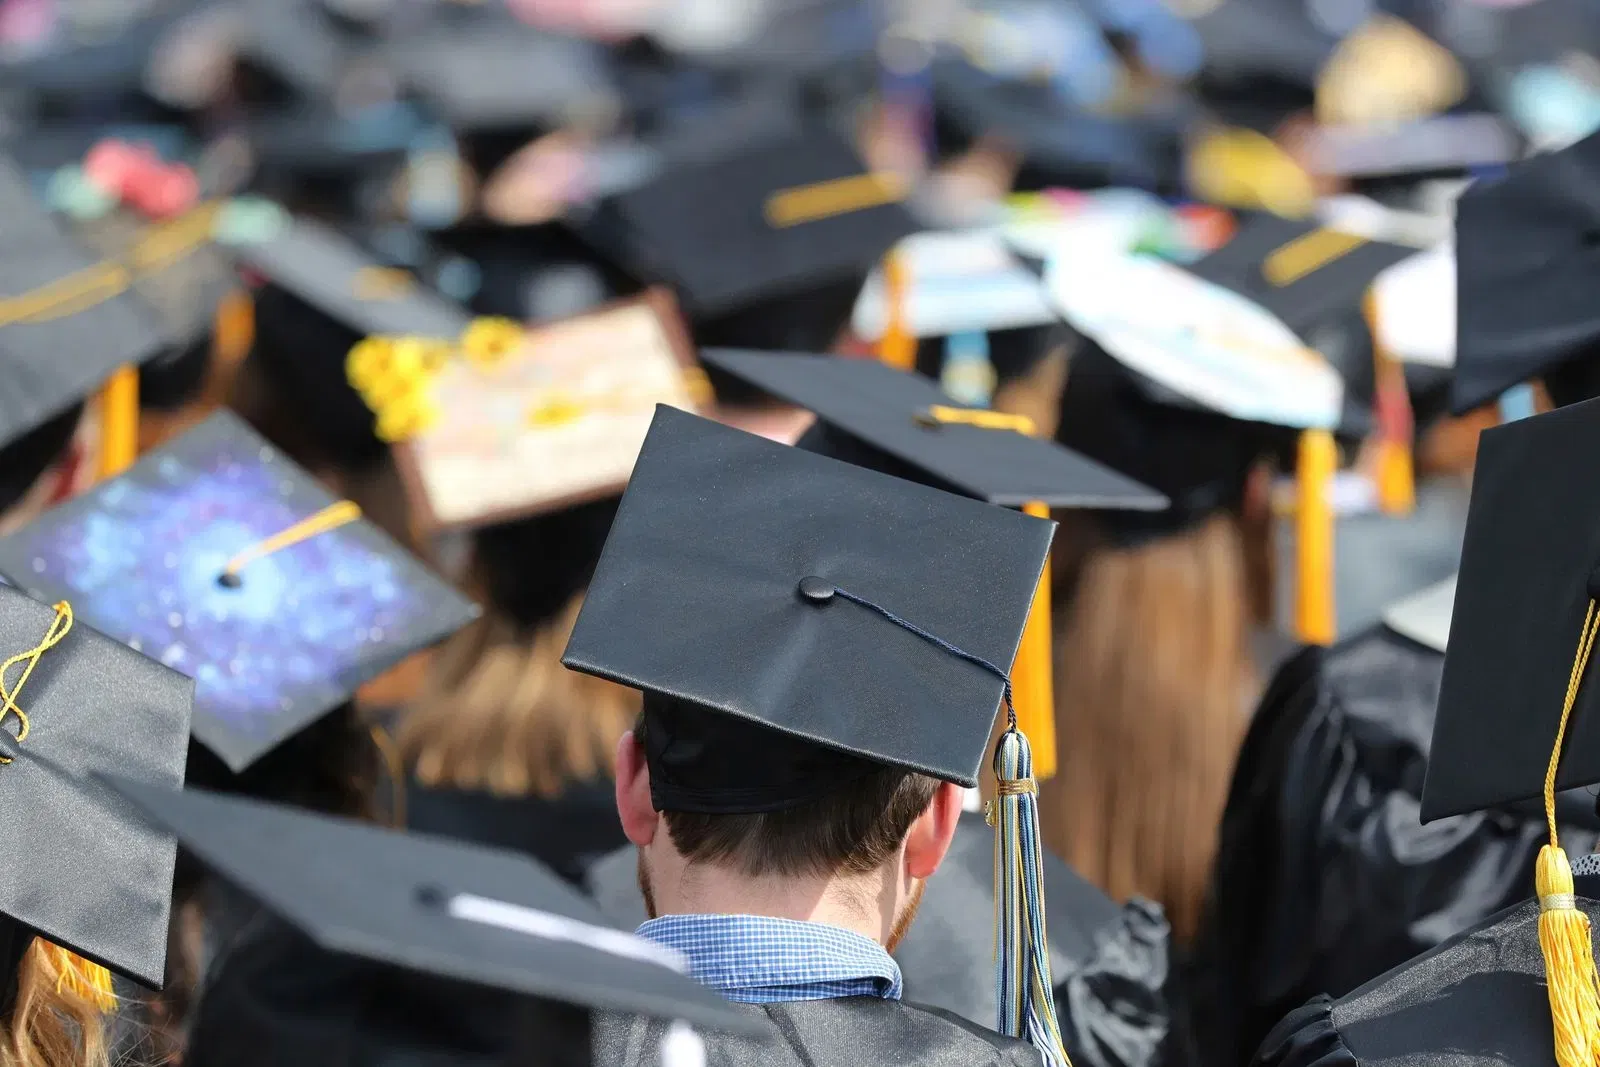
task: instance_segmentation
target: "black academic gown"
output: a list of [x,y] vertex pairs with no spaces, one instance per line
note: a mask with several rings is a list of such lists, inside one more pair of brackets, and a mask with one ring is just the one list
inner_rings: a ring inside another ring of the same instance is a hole
[[262,915],[220,961],[203,995],[184,1067],[533,1067],[588,1067],[592,1063],[588,1014],[580,1009],[430,977],[326,952],[282,923]]
[[[1319,996],[1286,1016],[1267,1036],[1254,1061],[1255,1067],[1437,1067],[1441,1064],[1469,1064],[1478,1067],[1555,1067],[1551,1017],[1538,938],[1539,905],[1532,897],[1342,997]],[[1600,923],[1600,879],[1578,878],[1579,905],[1594,922]]]
[[[1171,1067],[1192,1062],[1187,1029],[1171,998],[1168,927],[1159,907],[1139,900],[1120,907],[1047,852],[1044,869],[1047,922],[1058,1014],[1066,1048],[1076,1067]],[[965,813],[945,862],[927,885],[918,915],[894,956],[903,974],[905,998],[992,1031],[996,1019],[993,953],[993,832],[976,813]],[[631,929],[646,918],[637,885],[635,852],[630,847],[594,866],[588,885],[600,908],[617,924]]]
[[[1540,812],[1474,814],[1421,825],[1418,812],[1444,656],[1378,625],[1328,649],[1307,649],[1283,664],[1261,702],[1241,751],[1222,823],[1208,911],[1187,972],[1198,1052],[1206,1067],[1238,1067],[1284,1015],[1317,994],[1341,995],[1532,894],[1534,862],[1547,834]],[[1559,798],[1563,840],[1573,853],[1589,851],[1595,841],[1592,797],[1577,791]]]
[[[764,1042],[713,1034],[701,1035],[706,1047],[706,1067],[913,1067],[1040,1067],[1040,1054],[1027,1043],[1007,1038],[946,1012],[870,996],[747,1007],[751,1013],[762,1013],[772,1022],[779,1037]],[[594,1061],[604,1067],[660,1067],[660,1045],[668,1024],[637,1017],[601,1015],[594,1022]]]

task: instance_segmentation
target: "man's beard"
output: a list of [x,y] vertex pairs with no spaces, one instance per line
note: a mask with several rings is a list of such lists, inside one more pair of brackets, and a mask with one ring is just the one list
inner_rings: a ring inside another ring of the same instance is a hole
[[908,933],[918,911],[926,884],[926,880],[918,880],[915,885],[906,904],[896,917],[885,945],[887,951],[892,955]]
[[638,885],[642,895],[648,919],[655,919],[659,916],[652,888],[643,850],[639,849],[637,853],[637,877]]

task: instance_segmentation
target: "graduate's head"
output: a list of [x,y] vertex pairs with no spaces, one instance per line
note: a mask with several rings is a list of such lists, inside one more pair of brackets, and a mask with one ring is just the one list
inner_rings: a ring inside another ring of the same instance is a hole
[[[934,873],[950,846],[962,806],[962,788],[929,776],[839,752],[694,705],[651,694],[634,731],[619,742],[617,799],[624,830],[640,851],[640,882],[650,915],[683,910],[718,910],[718,897],[757,885],[789,887],[789,893],[753,896],[781,913],[816,905],[850,907],[877,923],[879,937],[893,947],[909,927],[925,880]],[[718,766],[713,787],[705,786],[709,766]]]
[[637,846],[659,911],[741,912],[840,922],[889,942],[910,913],[920,884],[938,868],[955,833],[965,789],[975,786],[1006,685],[1002,667],[1015,659],[1050,542],[1051,523],[751,435],[663,406],[651,425],[563,658],[567,667],[637,688],[644,693],[641,723],[618,747],[617,800],[624,831]]

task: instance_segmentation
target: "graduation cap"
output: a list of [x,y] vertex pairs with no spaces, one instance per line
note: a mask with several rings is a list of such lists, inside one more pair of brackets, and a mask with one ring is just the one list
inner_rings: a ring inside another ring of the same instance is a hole
[[1334,432],[1345,413],[1344,384],[1333,367],[1262,306],[1178,266],[1143,254],[1056,258],[1046,272],[1046,283],[1063,314],[1092,343],[1077,350],[1061,401],[1057,440],[1167,495],[1173,506],[1160,515],[1107,514],[1102,524],[1114,541],[1129,545],[1172,533],[1242,502],[1249,472],[1264,458],[1294,459],[1299,481],[1296,628],[1303,640],[1324,644],[1333,640],[1332,567],[1333,516],[1327,492],[1339,462]]
[[76,618],[70,602],[47,607],[9,586],[0,586],[0,649],[6,658],[0,673],[5,728],[0,739],[0,795],[10,815],[0,833],[14,860],[0,886],[0,914],[8,921],[2,986],[14,992],[15,970],[35,934],[83,958],[69,968],[103,1003],[110,993],[110,977],[81,966],[84,959],[157,989],[163,981],[176,843],[166,831],[149,827],[122,799],[90,777],[98,773],[118,773],[147,784],[173,789],[182,784],[194,683]]
[[1302,150],[1309,170],[1317,174],[1356,178],[1408,176],[1413,177],[1464,174],[1474,168],[1505,164],[1521,155],[1522,141],[1504,119],[1491,113],[1479,112],[1437,116],[1400,124],[1321,126],[1307,130]]
[[1537,862],[1535,881],[1540,900],[1539,943],[1543,954],[1559,1064],[1579,1062],[1572,1049],[1596,1047],[1600,1032],[1589,921],[1574,905],[1572,873],[1556,835],[1555,792],[1600,783],[1600,717],[1588,666],[1600,621],[1600,545],[1586,513],[1594,509],[1595,485],[1590,466],[1577,459],[1600,447],[1600,403],[1593,400],[1489,429],[1481,435],[1420,816],[1424,821],[1541,798],[1552,833]]
[[917,228],[900,202],[908,191],[903,178],[869,172],[845,140],[820,128],[803,127],[800,131],[753,136],[742,143],[671,164],[651,182],[612,197],[584,230],[599,249],[642,279],[672,285],[700,343],[806,351],[828,350],[843,327],[866,273],[888,249]]
[[[417,431],[396,442],[394,454],[420,529],[433,530],[491,525],[617,495],[625,484],[657,402],[695,410],[708,400],[705,383],[672,298],[664,289],[581,315],[517,332],[507,351],[491,363],[468,355],[448,360],[418,388],[428,413]],[[382,375],[363,369],[370,350],[389,343],[376,337],[351,352],[351,371],[374,395],[391,387]]]
[[417,92],[436,114],[460,131],[543,130],[577,124],[588,126],[609,124],[620,108],[620,99],[596,48],[591,42],[545,33],[512,19],[474,20],[466,25],[420,28],[388,46],[388,56],[404,85]]
[[1590,353],[1600,334],[1600,322],[1589,299],[1590,281],[1600,269],[1600,214],[1592,191],[1600,172],[1600,135],[1593,135],[1559,152],[1536,155],[1512,165],[1503,179],[1477,182],[1463,193],[1456,205],[1457,345],[1451,408],[1458,415],[1493,401],[1514,385],[1544,375],[1558,403],[1597,394]]
[[942,151],[961,148],[987,136],[998,139],[1021,157],[1018,187],[1081,186],[1132,186],[1175,192],[1182,178],[1177,119],[1159,113],[1129,117],[1102,115],[1068,104],[1051,86],[1003,79],[961,59],[943,56],[933,63],[936,134]]
[[408,271],[384,266],[355,243],[319,223],[301,218],[273,239],[241,249],[240,262],[268,282],[257,298],[257,336],[253,355],[286,396],[318,414],[306,426],[334,456],[360,465],[383,455],[383,443],[374,435],[372,412],[346,378],[345,360],[353,345],[368,336],[456,339],[472,321],[465,309],[415,281]]
[[[593,1010],[635,1013],[753,1037],[769,1033],[764,1017],[694,982],[679,953],[611,927],[591,902],[537,862],[519,853],[389,829],[196,790],[175,791],[117,779],[112,782],[155,826],[176,835],[185,848],[292,928],[317,951],[301,951],[278,936],[264,958],[248,941],[223,959],[200,1010],[191,1057],[203,1063],[237,1063],[248,1048],[253,1062],[326,1062],[329,1048],[407,1058],[427,1049],[430,1062],[448,1062],[482,1012],[468,1011],[452,1025],[424,1026],[402,1008],[430,988],[447,993],[445,1001],[499,1009],[511,994]],[[274,976],[303,988],[307,975],[329,972],[343,976],[320,995],[299,1000],[274,995]],[[512,1040],[524,1055],[471,1062],[543,1062],[537,1030]],[[286,954],[304,970],[275,961]]]
[[[705,361],[777,398],[816,412],[820,421],[798,441],[800,447],[858,465],[1046,518],[1052,508],[1153,511],[1167,506],[1164,496],[1050,441],[1032,436],[1016,419],[958,405],[927,379],[870,360],[708,349]],[[1043,779],[1055,774],[1048,567],[1015,670],[1023,725],[1036,753],[1036,776]]]
[[[1012,715],[995,757],[1002,848],[1037,847],[1031,755],[1017,728],[1008,670],[1022,641],[1052,538],[1052,523],[772,442],[663,406],[651,427],[562,660],[567,667],[644,691],[645,749],[654,805],[661,810],[727,814],[780,811],[813,801],[874,769],[899,768],[974,787],[997,711],[1003,702]],[[1003,1030],[1060,1053],[1042,929],[1035,926],[1030,954],[1010,936],[998,940]],[[1019,923],[1015,908],[1039,905],[1037,864],[1002,863],[997,913]]]
[[56,508],[0,542],[0,573],[26,588],[73,601],[83,619],[197,680],[194,736],[237,773],[347,700],[356,688],[418,650],[436,642],[474,618],[477,609],[371,524],[348,502],[339,502],[230,412],[221,412],[142,458],[121,475]]
[[[108,382],[136,381],[137,367],[168,349],[170,340],[155,312],[129,289],[145,283],[210,237],[207,217],[184,217],[147,231],[112,258],[98,259],[72,238],[31,194],[23,172],[0,159],[0,305],[0,351],[12,369],[0,391],[0,447],[14,443],[62,418]],[[33,461],[9,471],[4,480],[8,504],[23,492],[67,443],[51,432],[54,448],[23,448]],[[122,424],[107,427],[106,444],[118,456],[126,456],[134,446],[137,423],[137,392],[132,403],[114,406]]]

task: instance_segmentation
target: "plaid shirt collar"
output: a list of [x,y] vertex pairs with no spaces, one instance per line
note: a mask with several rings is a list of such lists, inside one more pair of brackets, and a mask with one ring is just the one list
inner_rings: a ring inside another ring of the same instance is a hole
[[688,959],[694,978],[735,1002],[760,1004],[866,996],[897,1000],[901,997],[902,977],[899,967],[882,945],[860,934],[827,924],[747,915],[694,915],[669,915],[646,922],[636,930],[639,936],[681,951]]

